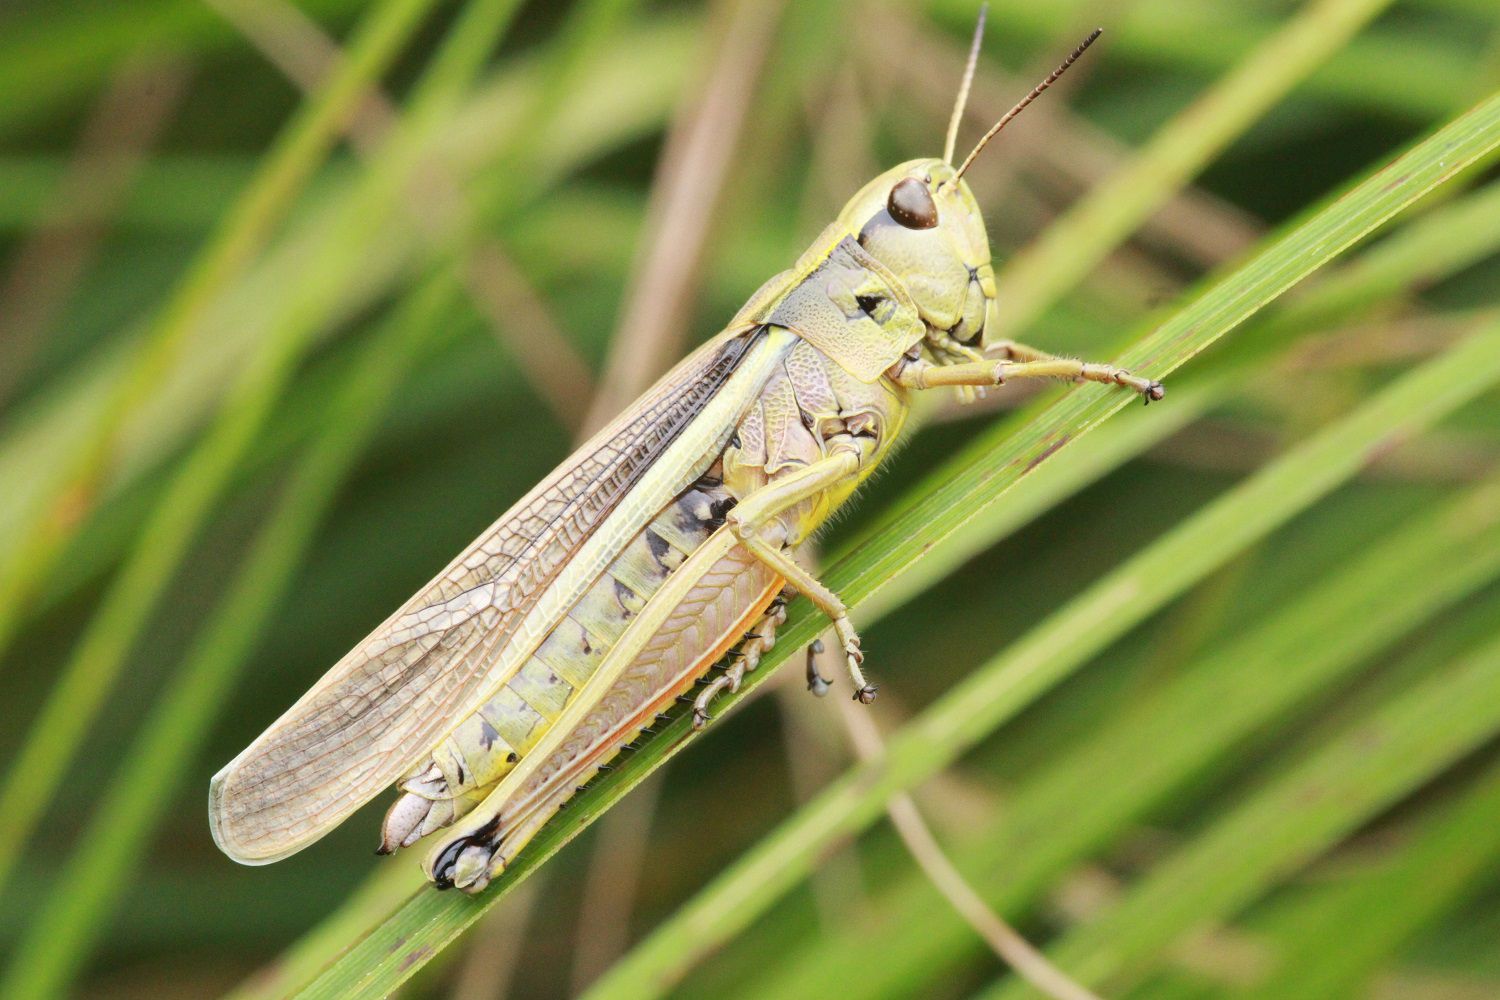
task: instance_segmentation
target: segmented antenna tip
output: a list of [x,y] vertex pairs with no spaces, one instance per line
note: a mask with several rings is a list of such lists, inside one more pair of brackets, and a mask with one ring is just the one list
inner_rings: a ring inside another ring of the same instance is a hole
[[963,162],[956,172],[955,181],[961,177],[989,142],[1012,120],[1060,77],[1097,39],[1103,32],[1103,28],[1095,28],[1058,67],[1024,97],[993,126],[979,141]]

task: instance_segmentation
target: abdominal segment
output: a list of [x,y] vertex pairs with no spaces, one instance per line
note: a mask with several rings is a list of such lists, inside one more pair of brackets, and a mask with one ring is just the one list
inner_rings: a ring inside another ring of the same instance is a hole
[[773,604],[785,581],[738,544],[721,556],[682,599],[617,681],[534,774],[504,800],[493,820],[469,836],[461,837],[443,847],[429,873],[439,888],[458,887],[470,893],[480,891],[578,791],[615,757],[730,649],[737,646],[747,658],[756,659],[773,644],[775,627],[786,617],[783,607]]
[[[406,846],[467,814],[532,750],[591,677],[632,620],[686,558],[720,527],[733,501],[713,471],[682,494],[637,535],[517,671],[486,703],[465,719],[398,785],[403,793],[388,811],[383,828],[382,853]],[[651,698],[669,673],[675,676],[693,656],[691,648],[663,649],[661,645],[700,646],[698,659],[707,651],[699,642],[682,642],[692,627],[674,615],[553,756],[558,761],[578,754],[585,733],[602,732]],[[549,761],[533,779],[534,783],[563,765]]]

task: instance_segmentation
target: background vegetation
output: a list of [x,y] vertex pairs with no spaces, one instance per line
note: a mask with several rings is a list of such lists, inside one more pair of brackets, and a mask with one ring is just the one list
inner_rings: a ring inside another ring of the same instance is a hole
[[802,695],[797,650],[819,627],[800,605],[768,669],[699,740],[676,717],[546,830],[514,872],[479,900],[419,890],[412,859],[373,859],[380,803],[301,855],[265,869],[235,867],[212,847],[203,810],[207,779],[369,629],[567,453],[574,437],[623,404],[793,258],[863,180],[894,161],[938,152],[976,9],[970,0],[546,4],[501,0],[52,0],[0,12],[0,996],[451,996],[1022,997],[1007,920],[1071,978],[1052,992],[1150,998],[1338,997],[1491,998],[1500,989],[1500,280],[1500,15],[1488,0],[996,0],[961,149],[1099,20],[1104,40],[981,159],[971,175],[988,214],[1008,335],[1171,378],[1167,403],[1143,411],[1093,386],[997,392],[974,408],[932,407],[910,445],[821,543],[828,576],[857,607],[882,699],[867,713]]

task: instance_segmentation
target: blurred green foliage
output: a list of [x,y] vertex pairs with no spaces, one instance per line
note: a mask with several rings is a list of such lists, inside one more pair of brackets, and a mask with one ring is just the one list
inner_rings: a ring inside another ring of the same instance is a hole
[[[478,903],[415,889],[411,859],[373,861],[377,804],[304,853],[268,868],[236,868],[212,847],[203,807],[207,779],[346,650],[567,453],[595,382],[615,383],[621,322],[662,247],[686,248],[644,342],[671,355],[712,334],[880,166],[937,151],[976,7],[969,0],[520,4],[514,0],[56,0],[0,10],[0,836],[0,992],[16,996],[276,996],[311,985],[319,995],[569,996],[614,964],[598,996],[1025,996],[878,820],[882,792],[909,787],[962,874],[1067,971],[1110,998],[1500,996],[1500,647],[1500,393],[1499,14],[1487,0],[994,1],[966,138],[1017,98],[1097,19],[1105,39],[982,158],[971,176],[987,211],[1010,333],[1052,349],[1174,372],[1167,402],[1144,412],[1093,388],[997,393],[974,411],[941,406],[824,540],[832,580],[857,600],[893,758],[855,767],[833,708],[794,697],[797,669],[758,674],[747,701],[658,773],[659,796],[623,795],[674,751],[680,717],[546,831],[520,869],[530,895],[498,888]],[[799,611],[775,657],[784,661],[816,626]]]

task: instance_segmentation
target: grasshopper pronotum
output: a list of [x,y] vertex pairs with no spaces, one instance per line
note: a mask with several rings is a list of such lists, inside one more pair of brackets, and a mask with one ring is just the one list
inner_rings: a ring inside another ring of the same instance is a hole
[[728,325],[577,451],[342,660],[211,782],[210,817],[215,839],[228,856],[247,864],[270,863],[306,847],[393,782],[401,792],[383,821],[382,853],[438,832],[424,868],[436,885],[480,891],[571,796],[728,652],[737,648],[735,663],[695,698],[694,725],[704,725],[712,698],[756,666],[783,619],[782,590],[800,591],[833,621],[857,700],[868,703],[876,693],[863,674],[859,639],[839,598],[793,558],[794,552],[886,457],[904,422],[910,393],[943,386],[988,387],[1021,377],[1083,379],[1129,387],[1149,400],[1162,398],[1161,384],[1107,365],[1062,358],[1013,342],[985,342],[996,289],[983,217],[963,175],[983,147],[1092,43],[1097,31],[983,137],[959,167],[952,166],[953,145],[979,47],[977,32],[942,158],[905,162],[869,182],[791,268],[764,284]]

